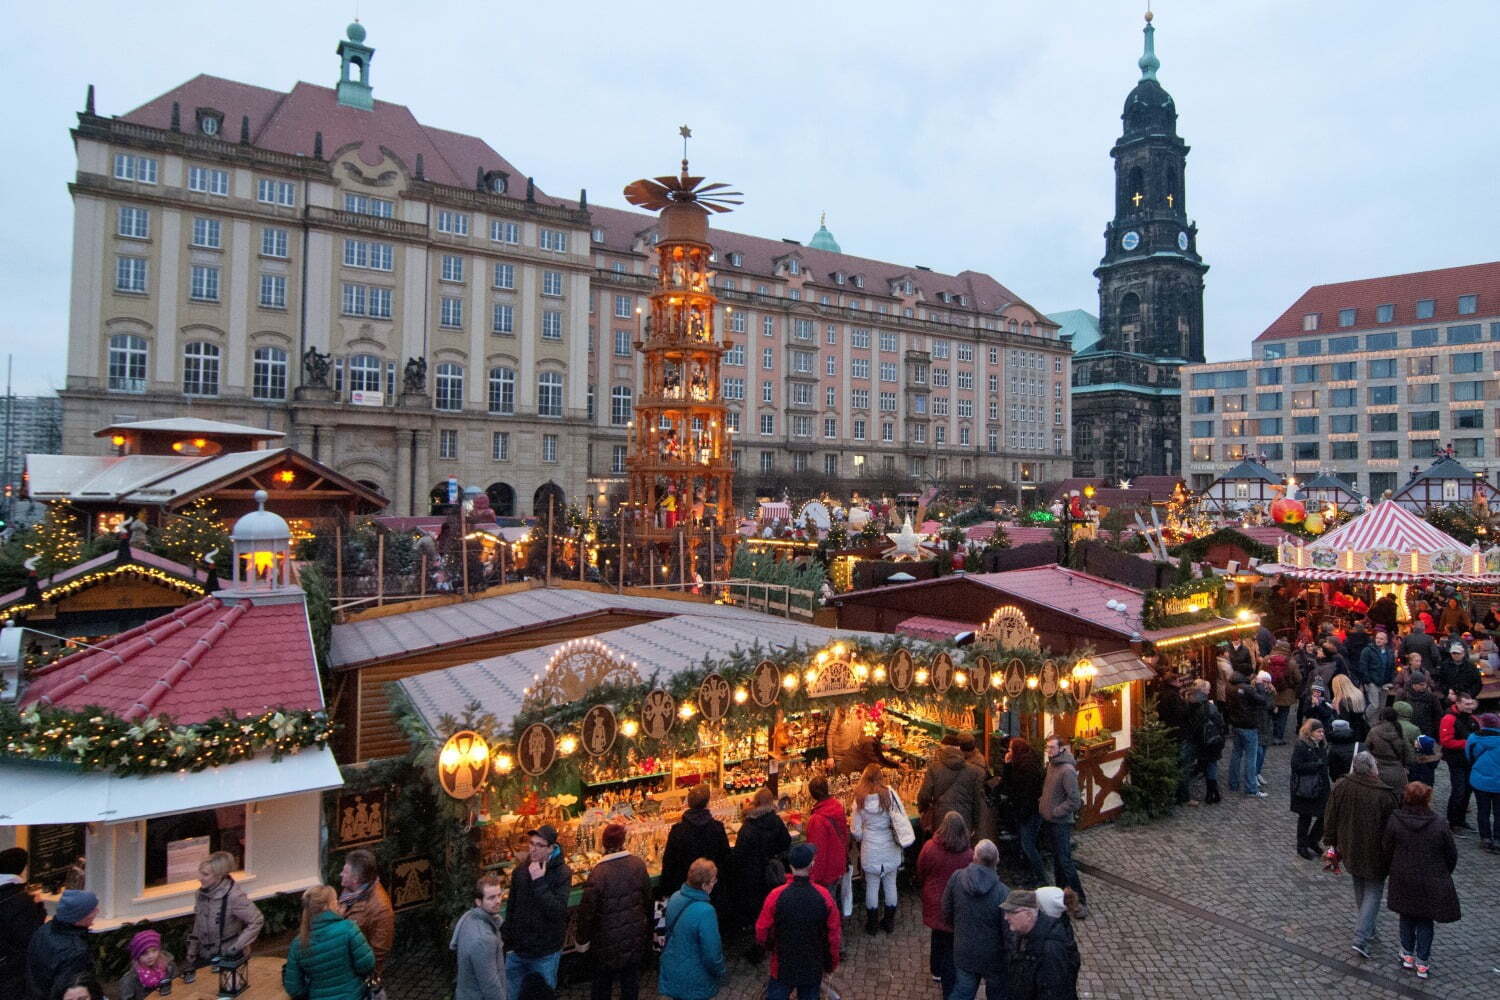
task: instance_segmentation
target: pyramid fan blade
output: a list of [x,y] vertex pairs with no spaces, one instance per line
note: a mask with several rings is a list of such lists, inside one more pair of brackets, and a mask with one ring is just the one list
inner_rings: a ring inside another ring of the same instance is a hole
[[664,187],[669,189],[676,190],[682,188],[682,181],[680,177],[675,175],[668,175],[656,177],[655,181]]
[[661,186],[649,180],[642,179],[632,183],[623,190],[626,200],[635,205],[650,210],[658,210],[665,207],[669,204],[669,192]]
[[718,189],[730,186],[728,182],[716,182],[712,184],[706,185],[699,190],[700,194],[706,193]]
[[705,179],[700,176],[697,177],[691,176],[683,178],[679,178],[680,182],[685,189],[690,190],[696,189],[697,185]]

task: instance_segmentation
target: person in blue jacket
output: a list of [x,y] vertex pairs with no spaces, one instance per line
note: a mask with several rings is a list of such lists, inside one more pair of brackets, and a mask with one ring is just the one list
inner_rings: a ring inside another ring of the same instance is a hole
[[1482,848],[1487,851],[1500,853],[1495,837],[1500,831],[1500,714],[1486,713],[1478,717],[1479,729],[1468,736],[1464,752],[1470,763],[1470,785],[1477,799],[1478,827]]
[[701,857],[690,864],[685,883],[669,900],[665,910],[665,945],[661,954],[658,990],[667,1000],[708,1000],[717,994],[726,969],[716,912],[711,904],[710,895],[718,879],[717,867],[712,861]]

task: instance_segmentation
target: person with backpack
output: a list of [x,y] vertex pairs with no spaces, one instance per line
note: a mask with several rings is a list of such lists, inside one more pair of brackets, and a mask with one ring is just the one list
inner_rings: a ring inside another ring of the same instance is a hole
[[819,1000],[823,975],[837,968],[841,946],[842,922],[840,911],[827,890],[811,881],[810,874],[817,850],[810,844],[801,843],[792,848],[789,855],[791,873],[787,881],[767,896],[756,924],[756,940],[771,956],[770,975],[765,994],[767,1000],[789,1000],[795,991],[798,1000]]
[[[1218,779],[1218,768],[1225,744],[1227,731],[1224,719],[1217,706],[1210,698],[1211,686],[1208,681],[1200,679],[1194,682],[1188,697],[1188,726],[1195,749],[1195,774],[1202,773],[1205,780],[1205,804],[1216,804],[1222,800]],[[1198,801],[1190,798],[1189,805]]]
[[690,864],[683,886],[668,900],[664,916],[665,942],[660,959],[658,991],[667,1000],[709,1000],[717,995],[725,970],[725,964],[717,917],[709,896],[718,880],[717,866],[711,860],[700,858]]
[[1500,833],[1500,714],[1490,712],[1479,716],[1477,720],[1478,729],[1466,737],[1465,755],[1470,765],[1469,782],[1477,802],[1478,828],[1482,849],[1492,853],[1497,851],[1496,835]]
[[[731,853],[731,893],[726,915],[726,926],[735,934],[752,927],[759,914],[767,894],[785,881],[784,859],[791,845],[791,839],[785,823],[777,813],[776,798],[769,787],[761,787],[756,792],[746,812]],[[750,958],[758,960],[759,954],[752,951]]]

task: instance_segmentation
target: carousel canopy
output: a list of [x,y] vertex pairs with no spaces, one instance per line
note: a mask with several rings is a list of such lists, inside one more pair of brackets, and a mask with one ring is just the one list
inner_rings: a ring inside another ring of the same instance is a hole
[[1485,554],[1452,538],[1393,501],[1387,500],[1308,545],[1285,542],[1280,546],[1283,571],[1295,578],[1317,580],[1351,579],[1373,582],[1406,582],[1434,578],[1453,582],[1500,583],[1500,547]]

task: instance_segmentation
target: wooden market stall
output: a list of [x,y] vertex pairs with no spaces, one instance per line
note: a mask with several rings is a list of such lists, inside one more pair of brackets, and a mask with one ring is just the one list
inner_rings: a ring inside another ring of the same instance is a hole
[[211,584],[208,572],[191,568],[144,550],[127,546],[52,574],[28,581],[27,585],[0,597],[0,624],[12,621],[55,635],[96,641],[139,626],[207,594]]
[[1476,505],[1481,503],[1493,506],[1500,502],[1500,490],[1482,474],[1476,474],[1454,459],[1442,456],[1425,468],[1413,467],[1411,479],[1391,496],[1391,500],[1407,510],[1420,515],[1433,508],[1454,505]]

